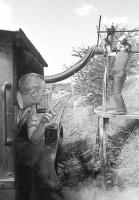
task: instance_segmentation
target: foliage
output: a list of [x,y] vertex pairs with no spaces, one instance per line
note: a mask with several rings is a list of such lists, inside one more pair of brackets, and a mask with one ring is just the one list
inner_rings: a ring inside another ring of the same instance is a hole
[[99,104],[101,104],[102,90],[102,84],[104,69],[103,65],[106,64],[106,59],[105,57],[97,56],[98,57],[93,57],[87,65],[81,71],[76,74],[76,81],[75,92],[79,93],[85,96],[89,94],[91,94],[89,98],[91,99],[89,100],[93,99],[93,104],[96,104],[98,101],[99,99]]

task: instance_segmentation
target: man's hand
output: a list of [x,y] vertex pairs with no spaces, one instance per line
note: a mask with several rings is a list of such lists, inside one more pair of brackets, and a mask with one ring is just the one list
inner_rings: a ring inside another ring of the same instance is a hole
[[48,113],[52,115],[53,119],[56,115],[56,113],[54,109],[51,109]]
[[40,121],[40,123],[46,124],[44,123],[50,123],[53,117],[52,114],[48,113],[47,113],[43,115]]

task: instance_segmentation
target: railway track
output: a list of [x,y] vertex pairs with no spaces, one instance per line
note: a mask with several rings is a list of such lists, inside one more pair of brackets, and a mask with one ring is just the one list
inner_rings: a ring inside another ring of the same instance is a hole
[[71,95],[67,94],[69,95],[66,95],[61,98],[52,106],[56,113],[56,116],[54,121],[57,123],[59,123],[60,122],[62,118],[67,104],[68,104],[69,100],[71,97]]

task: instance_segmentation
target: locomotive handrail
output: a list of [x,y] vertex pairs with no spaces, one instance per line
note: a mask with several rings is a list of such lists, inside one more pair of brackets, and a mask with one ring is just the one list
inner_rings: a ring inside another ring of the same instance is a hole
[[7,128],[7,123],[8,125],[7,120],[7,113],[6,98],[6,94],[7,88],[8,90],[11,85],[7,82],[4,82],[3,86],[2,87],[2,99],[3,113],[4,117],[3,115],[4,122],[3,120],[3,134],[4,138],[3,142],[4,140],[4,145],[7,146],[11,145],[12,143],[12,141],[9,137],[8,139]]

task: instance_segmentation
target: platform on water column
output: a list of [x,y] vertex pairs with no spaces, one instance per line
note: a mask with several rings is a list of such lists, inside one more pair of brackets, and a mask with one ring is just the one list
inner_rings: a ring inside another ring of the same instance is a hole
[[119,117],[132,118],[139,119],[139,107],[133,108],[127,108],[127,112],[126,113],[121,115],[117,114],[115,108],[108,108],[104,109],[99,107],[94,109],[94,113],[101,117],[108,118],[115,117]]

